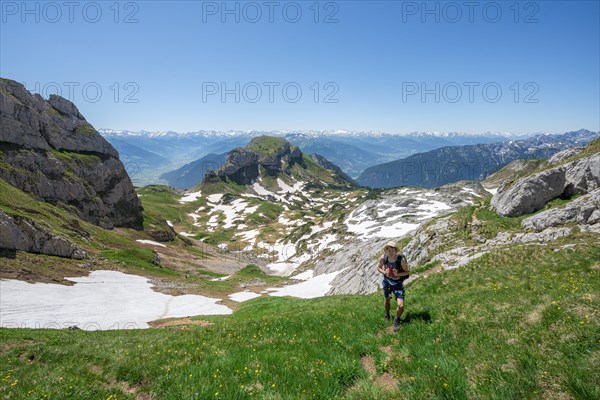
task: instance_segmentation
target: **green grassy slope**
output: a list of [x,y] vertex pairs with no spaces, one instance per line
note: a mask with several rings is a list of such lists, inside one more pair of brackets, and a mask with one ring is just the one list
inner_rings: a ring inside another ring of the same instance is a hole
[[[145,330],[98,332],[0,329],[0,398],[21,399],[56,398],[85,399],[253,399],[388,399],[392,398],[503,399],[596,399],[600,397],[600,327],[597,316],[600,305],[600,244],[596,236],[579,233],[548,246],[522,245],[490,253],[461,268],[432,275],[414,282],[407,291],[406,312],[400,333],[392,334],[382,317],[381,295],[329,297],[311,300],[280,298],[261,298],[244,303],[234,315],[204,318],[213,325]],[[372,358],[375,370],[368,373],[362,366],[361,359]],[[573,248],[560,248],[565,243],[580,243]],[[391,382],[391,390],[382,384]]]
[[[147,275],[170,276],[178,274],[166,268],[159,268],[151,263],[152,253],[151,249],[136,242],[135,239],[151,239],[145,232],[122,228],[107,230],[81,220],[62,208],[36,199],[0,179],[0,209],[11,215],[32,220],[58,234],[86,250],[90,258],[84,261],[64,259],[57,257],[17,252],[14,257],[2,259],[2,272],[21,271],[60,280],[65,276],[87,275],[89,268],[77,266],[83,263],[92,262],[97,269],[109,269],[122,268],[132,272]],[[158,221],[162,213],[176,221],[179,211],[173,204],[162,208],[154,208],[158,201],[143,203],[151,205],[144,213],[146,230]],[[172,244],[186,251],[189,247],[177,240]],[[144,195],[151,196],[151,189],[143,191]],[[166,201],[163,194],[161,201]]]

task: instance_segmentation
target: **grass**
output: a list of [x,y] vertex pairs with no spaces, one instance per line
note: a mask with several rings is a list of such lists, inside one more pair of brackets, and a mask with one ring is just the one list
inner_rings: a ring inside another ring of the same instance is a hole
[[577,154],[566,159],[561,163],[559,164],[562,164],[577,160],[583,158],[591,156],[591,155],[600,153],[600,138],[597,138],[589,143],[583,150],[581,153]]
[[[171,187],[159,185],[151,185],[142,188],[138,188],[137,191],[145,211],[145,216],[159,216],[163,219],[168,220],[175,224],[186,221],[188,210],[191,208],[189,204],[182,204],[177,201],[181,196],[174,192]],[[196,208],[200,205],[194,203]]]
[[98,133],[96,131],[90,124],[86,123],[83,123],[76,128],[76,133],[79,135],[90,136]]
[[249,220],[258,224],[262,224],[271,222],[277,219],[283,210],[283,207],[278,204],[273,203],[265,201],[260,204],[255,212],[247,216]]
[[[152,251],[136,243],[134,239],[144,233],[123,229],[107,230],[78,219],[64,209],[36,199],[8,184],[0,178],[0,209],[10,214],[18,217],[36,221],[47,229],[59,234],[88,252],[90,256],[98,266],[103,265],[110,267],[116,265],[135,271],[143,271],[161,275],[172,275],[176,273],[163,268],[158,268],[150,262]],[[20,256],[13,260],[8,260],[2,264],[8,270],[12,271],[27,270],[54,278],[59,278],[63,276],[71,276],[79,270],[83,275],[89,271],[85,268],[77,268],[76,265],[82,261],[61,259],[48,256]],[[43,264],[48,263],[57,267],[40,269],[40,259]]]
[[485,179],[482,183],[485,183],[497,186],[505,182],[510,182],[510,185],[522,177],[529,175],[534,172],[540,171],[548,166],[547,160],[541,159],[532,159],[530,160],[517,160],[513,161],[501,169]]
[[238,194],[244,193],[246,190],[246,186],[238,184],[229,178],[225,178],[225,182],[219,178],[214,182],[204,182],[197,186],[191,191],[201,190],[203,195],[207,196],[211,194],[225,193]]
[[[383,320],[381,294],[337,296],[308,300],[284,298],[260,298],[243,303],[233,315],[204,317],[212,326],[100,332],[1,329],[0,334],[0,397],[14,399],[64,398],[79,399],[125,399],[144,398],[167,399],[386,399],[393,398],[430,399],[515,399],[562,398],[595,399],[600,397],[599,339],[600,246],[596,237],[582,234],[562,240],[579,244],[573,249],[553,250],[563,242],[551,246],[521,245],[486,255],[457,270],[442,272],[414,282],[408,289],[404,321],[399,334],[390,334]],[[375,359],[375,374],[393,381],[391,392],[379,387],[361,365],[361,357],[368,355]],[[249,266],[239,276],[258,274],[257,268]]]
[[262,155],[269,156],[275,155],[278,151],[282,149],[286,141],[284,138],[275,137],[267,136],[261,136],[253,139],[245,148],[245,150],[254,152],[258,153]]

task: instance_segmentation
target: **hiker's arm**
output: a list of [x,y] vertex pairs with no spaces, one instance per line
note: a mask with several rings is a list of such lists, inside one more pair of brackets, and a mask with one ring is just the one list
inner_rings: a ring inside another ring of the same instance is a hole
[[386,272],[383,266],[383,256],[379,258],[378,263],[377,269],[380,273],[385,275]]

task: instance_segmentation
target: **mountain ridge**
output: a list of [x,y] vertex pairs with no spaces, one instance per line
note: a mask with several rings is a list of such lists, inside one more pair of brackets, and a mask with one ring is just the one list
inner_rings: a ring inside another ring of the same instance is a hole
[[558,135],[537,135],[524,140],[460,146],[446,146],[423,153],[417,153],[405,158],[367,168],[356,181],[360,184],[374,188],[385,188],[401,186],[437,187],[458,180],[481,180],[514,160],[523,159],[548,158],[556,153],[569,147],[587,144],[600,134],[583,129],[578,131],[573,131]]

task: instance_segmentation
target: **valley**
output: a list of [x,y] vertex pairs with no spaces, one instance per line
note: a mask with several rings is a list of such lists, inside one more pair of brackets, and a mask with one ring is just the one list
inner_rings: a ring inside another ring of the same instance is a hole
[[[482,181],[462,180],[431,188],[404,186],[382,189],[363,188],[325,158],[306,154],[283,137],[259,135],[228,152],[223,164],[205,174],[200,184],[186,191],[163,185],[134,186],[116,152],[91,127],[72,104],[54,97],[47,101],[32,97],[11,81],[1,81],[3,126],[30,131],[29,137],[2,135],[0,190],[0,338],[0,395],[9,398],[118,398],[141,399],[216,398],[304,398],[375,399],[407,395],[415,398],[483,396],[487,397],[598,398],[597,341],[600,275],[600,138],[582,146],[553,151],[550,159],[515,160]],[[398,334],[382,319],[380,278],[375,266],[385,243],[395,241],[409,261],[412,274],[406,283],[407,309]]]

